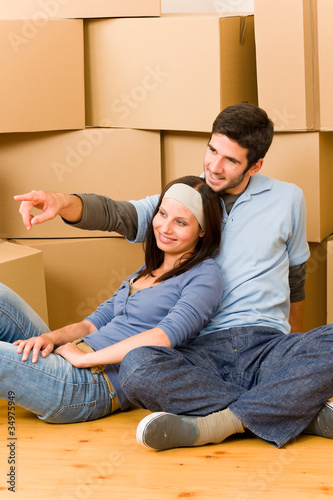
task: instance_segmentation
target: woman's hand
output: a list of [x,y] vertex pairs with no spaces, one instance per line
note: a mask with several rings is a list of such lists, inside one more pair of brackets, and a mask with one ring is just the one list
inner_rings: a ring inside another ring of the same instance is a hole
[[61,356],[68,361],[74,366],[78,368],[86,368],[92,365],[85,363],[87,355],[74,344],[72,343],[68,343],[58,347],[55,351],[55,353]]
[[22,353],[22,361],[26,361],[31,350],[32,350],[32,362],[34,363],[37,361],[40,350],[41,351],[41,356],[45,357],[51,353],[54,348],[54,342],[50,333],[44,333],[44,334],[24,340],[18,340],[12,344],[18,346],[17,352],[18,354]]

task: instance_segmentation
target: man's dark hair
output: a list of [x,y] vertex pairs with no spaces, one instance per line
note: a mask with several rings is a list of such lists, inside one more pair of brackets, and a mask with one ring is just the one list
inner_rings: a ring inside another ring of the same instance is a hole
[[265,111],[257,106],[247,103],[239,103],[241,104],[232,105],[221,111],[213,123],[212,134],[222,134],[235,141],[242,147],[248,149],[248,165],[247,169],[250,169],[259,159],[264,158],[273,140],[274,129],[274,125]]

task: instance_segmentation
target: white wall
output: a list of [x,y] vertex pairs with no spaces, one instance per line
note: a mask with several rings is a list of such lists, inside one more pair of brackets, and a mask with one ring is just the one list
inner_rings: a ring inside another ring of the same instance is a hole
[[161,0],[162,13],[201,12],[215,12],[219,13],[242,12],[254,12],[254,0]]

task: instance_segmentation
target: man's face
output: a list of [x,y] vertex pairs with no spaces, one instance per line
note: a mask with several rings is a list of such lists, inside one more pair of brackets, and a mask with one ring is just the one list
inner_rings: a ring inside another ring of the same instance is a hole
[[213,134],[208,144],[204,159],[204,170],[206,183],[216,192],[224,192],[230,194],[237,194],[242,192],[246,187],[252,174],[251,169],[247,172],[248,161],[247,159],[248,149],[242,147],[235,141],[222,134]]

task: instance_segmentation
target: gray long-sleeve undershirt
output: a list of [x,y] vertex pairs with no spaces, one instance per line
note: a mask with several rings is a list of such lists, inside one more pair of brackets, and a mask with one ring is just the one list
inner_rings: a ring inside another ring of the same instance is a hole
[[71,223],[65,220],[66,223],[78,228],[88,230],[97,230],[111,232],[116,232],[130,240],[134,240],[136,236],[138,227],[138,219],[136,210],[132,203],[125,201],[116,201],[104,196],[93,194],[81,194],[75,194],[82,200],[83,206],[83,211],[81,220],[76,223]]

